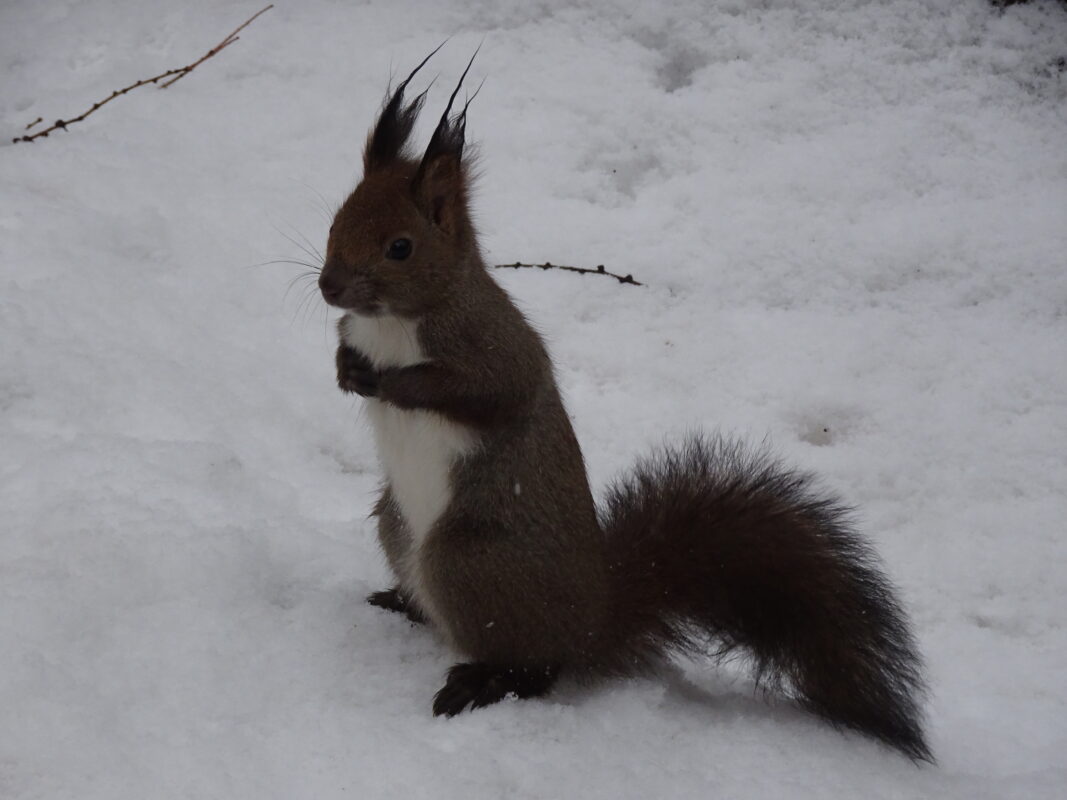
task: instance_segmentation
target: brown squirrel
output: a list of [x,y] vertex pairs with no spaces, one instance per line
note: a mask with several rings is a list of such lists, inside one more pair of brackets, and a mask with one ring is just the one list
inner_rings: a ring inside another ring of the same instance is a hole
[[757,679],[789,690],[803,706],[831,722],[872,735],[915,759],[933,760],[921,728],[922,669],[906,617],[870,548],[849,524],[845,507],[812,489],[812,478],[725,440],[697,436],[648,458],[612,487],[599,512],[590,491],[581,451],[562,403],[545,344],[486,269],[468,208],[471,180],[464,152],[467,105],[454,116],[451,111],[469,62],[421,158],[412,157],[406,146],[427,92],[405,104],[404,91],[432,52],[388,97],[364,147],[364,176],[332,221],[319,286],[327,303],[344,310],[336,362],[340,389],[364,396],[386,480],[375,508],[380,541],[398,584],[367,599],[376,605],[431,622],[466,660],[452,667],[432,706],[435,716],[496,703],[510,693],[522,698],[547,694],[562,672],[580,679],[648,673],[672,653],[702,654],[715,639],[719,655],[741,647],[754,662]]

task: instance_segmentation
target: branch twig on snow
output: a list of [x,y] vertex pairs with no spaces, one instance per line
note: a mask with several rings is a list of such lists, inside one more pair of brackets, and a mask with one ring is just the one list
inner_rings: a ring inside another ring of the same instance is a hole
[[504,264],[496,264],[494,268],[536,268],[544,270],[556,269],[584,274],[596,274],[605,275],[616,279],[619,283],[639,286],[644,285],[635,280],[631,274],[623,276],[607,271],[603,265],[599,265],[595,268],[585,268],[553,264],[549,262],[538,264],[516,262]]
[[[69,125],[83,120],[105,104],[135,89],[148,84],[155,84],[164,79],[169,79],[158,86],[165,89],[188,74],[200,64],[231,44],[239,40],[237,34],[262,14],[274,7],[272,3],[258,12],[233,31],[221,42],[196,61],[184,67],[169,70],[151,78],[140,80],[120,90],[116,90],[103,100],[96,103],[80,116],[65,120],[60,118],[50,127],[34,134],[14,138],[12,142],[31,142],[38,138],[47,137],[50,132],[59,129],[66,130]],[[27,130],[37,123],[27,126]]]

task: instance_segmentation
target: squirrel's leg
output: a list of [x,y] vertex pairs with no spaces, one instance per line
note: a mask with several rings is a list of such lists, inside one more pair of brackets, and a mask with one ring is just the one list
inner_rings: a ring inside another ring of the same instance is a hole
[[546,694],[556,682],[559,672],[559,667],[507,666],[476,662],[457,664],[450,668],[444,687],[434,696],[433,715],[455,716],[469,706],[473,709],[491,705],[512,694],[519,698],[535,697]]
[[[502,527],[498,518],[486,519],[481,508],[471,512],[455,508],[440,521],[419,548],[419,599],[425,598],[435,624],[441,628],[450,644],[467,660],[452,667],[433,703],[433,714],[453,716],[468,707],[477,708],[493,704],[510,694],[523,699],[548,694],[562,669],[576,660],[595,623],[583,609],[593,606],[582,594],[585,586],[552,558],[541,557],[538,540],[528,541]],[[580,548],[575,548],[576,560],[581,557]]]
[[373,593],[366,598],[370,604],[393,611],[404,613],[414,622],[425,622],[426,618],[422,611],[414,602],[410,593],[404,587],[408,580],[406,573],[412,541],[410,533],[393,499],[390,488],[386,485],[371,515],[378,517],[378,531],[379,541],[394,574],[399,578],[400,584],[390,589]]

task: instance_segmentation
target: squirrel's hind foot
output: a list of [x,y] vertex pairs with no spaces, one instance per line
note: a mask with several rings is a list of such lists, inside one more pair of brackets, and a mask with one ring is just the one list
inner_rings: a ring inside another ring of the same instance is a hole
[[455,664],[448,672],[445,686],[434,696],[433,711],[435,716],[445,715],[451,717],[461,712],[469,705],[472,710],[499,702],[510,694],[520,698],[534,697],[546,694],[555,683],[560,670],[557,666],[534,667],[511,667],[475,662]]
[[366,599],[369,604],[388,610],[405,614],[413,623],[422,623],[426,622],[425,616],[415,603],[397,588],[389,589],[372,593]]

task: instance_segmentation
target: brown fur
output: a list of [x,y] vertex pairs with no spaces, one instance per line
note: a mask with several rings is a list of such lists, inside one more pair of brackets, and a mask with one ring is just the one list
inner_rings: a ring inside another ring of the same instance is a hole
[[[418,546],[388,485],[376,506],[381,544],[400,585],[371,599],[379,605],[429,619],[471,663],[455,666],[435,700],[435,714],[493,703],[509,692],[529,697],[547,692],[561,669],[581,678],[651,669],[672,652],[699,652],[709,637],[717,638],[723,650],[745,647],[761,676],[794,692],[801,703],[834,722],[868,732],[916,758],[930,758],[920,727],[921,667],[902,612],[868,549],[834,501],[811,492],[808,479],[725,443],[697,439],[638,466],[633,476],[616,486],[598,520],[580,452],[541,339],[490,275],[480,255],[468,210],[469,180],[462,157],[465,114],[444,117],[420,162],[404,152],[422,96],[404,107],[404,82],[388,102],[366,146],[366,175],[335,217],[320,282],[329,303],[367,316],[389,313],[416,322],[423,362],[401,366],[377,365],[345,344],[338,354],[339,385],[400,409],[435,412],[475,433],[478,444],[450,466],[450,502]],[[410,256],[390,258],[391,242],[410,239]]]

